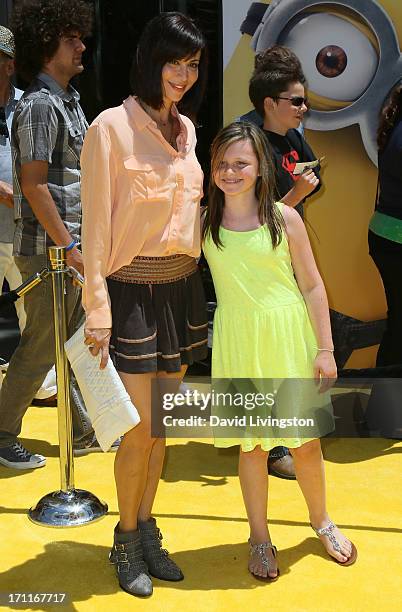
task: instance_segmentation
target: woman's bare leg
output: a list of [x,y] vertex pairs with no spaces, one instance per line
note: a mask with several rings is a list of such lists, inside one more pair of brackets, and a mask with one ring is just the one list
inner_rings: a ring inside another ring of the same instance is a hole
[[115,475],[120,518],[119,531],[132,531],[137,529],[137,519],[139,509],[147,484],[149,464],[153,443],[151,436],[151,381],[156,378],[156,373],[130,374],[118,372],[127,391],[140,416],[141,421],[138,425],[125,434],[116,455],[114,471]]
[[[297,480],[307,504],[309,512],[310,520],[311,524],[317,529],[327,526],[330,520],[327,511],[326,506],[325,473],[320,441],[319,439],[304,443],[301,447],[290,449],[294,462]],[[349,557],[351,553],[351,545],[349,540],[336,528],[333,533],[341,547],[341,553],[335,550],[327,536],[319,536],[329,554],[341,562],[345,562]]]
[[[267,521],[268,482],[267,463],[268,453],[259,446],[248,452],[243,452],[240,448],[239,463],[239,478],[244,501],[250,527],[250,538],[251,544],[257,544],[265,542],[271,542]],[[267,569],[262,562],[261,556],[255,552],[251,557],[249,563],[249,568],[250,572],[258,576],[267,577]],[[269,561],[269,568],[268,575],[271,577],[277,577],[277,564],[271,549],[267,548],[266,555]]]
[[[166,443],[165,438],[154,438],[148,466],[147,482],[138,512],[138,516],[139,520],[144,521],[148,520],[152,514],[152,509],[163,467]],[[159,382],[168,379],[174,379],[177,383],[177,388],[173,389],[169,386],[169,392],[176,392],[186,372],[187,366],[182,366],[181,371],[172,373],[157,372],[157,378]],[[162,387],[158,393],[162,393],[166,390]]]

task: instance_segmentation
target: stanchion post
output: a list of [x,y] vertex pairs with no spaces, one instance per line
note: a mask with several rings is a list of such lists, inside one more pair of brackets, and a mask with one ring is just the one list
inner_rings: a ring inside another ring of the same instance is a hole
[[61,490],[66,492],[74,488],[73,442],[70,397],[70,378],[69,367],[64,349],[64,343],[67,338],[67,316],[65,298],[66,272],[67,273],[65,249],[61,247],[49,247],[49,260],[52,273],[53,301],[55,336],[57,388],[58,421],[60,476]]
[[74,488],[73,438],[70,399],[70,382],[69,367],[64,347],[67,337],[67,313],[65,296],[66,278],[69,269],[66,265],[65,247],[48,247],[50,268],[49,272],[52,276],[55,338],[57,390],[59,443],[60,453],[60,470],[61,490],[55,491],[46,495],[40,499],[36,506],[31,508],[28,515],[33,522],[44,526],[61,527],[79,526],[102,518],[107,512],[107,505],[90,492]]

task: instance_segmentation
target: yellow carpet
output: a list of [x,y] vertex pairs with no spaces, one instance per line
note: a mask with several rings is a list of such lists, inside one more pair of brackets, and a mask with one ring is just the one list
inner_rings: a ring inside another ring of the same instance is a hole
[[77,529],[53,529],[36,526],[28,520],[26,512],[42,495],[59,488],[59,476],[56,410],[49,408],[30,408],[25,419],[22,438],[27,447],[48,457],[47,466],[38,470],[18,472],[0,466],[1,522],[0,591],[51,592],[67,592],[71,602],[66,606],[39,606],[34,609],[91,611],[140,610],[244,611],[327,611],[344,610],[357,611],[399,609],[402,537],[402,498],[401,494],[402,444],[391,440],[373,439],[324,440],[323,445],[326,462],[330,515],[355,543],[359,552],[358,563],[346,569],[329,560],[308,524],[306,510],[296,482],[270,478],[270,521],[272,537],[279,550],[280,579],[273,584],[256,581],[246,570],[248,530],[236,472],[237,457],[235,450],[216,451],[207,440],[170,440],[165,470],[156,501],[155,514],[165,537],[164,543],[185,573],[185,581],[178,583],[154,581],[154,594],[150,599],[140,600],[121,591],[107,557],[117,516],[117,506],[113,480],[113,454],[94,454],[75,459],[75,486],[92,492],[109,503],[109,514],[99,522]]

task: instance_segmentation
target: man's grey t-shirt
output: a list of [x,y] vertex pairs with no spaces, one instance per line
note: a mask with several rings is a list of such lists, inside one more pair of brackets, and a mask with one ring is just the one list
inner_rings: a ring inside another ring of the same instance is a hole
[[[5,112],[9,136],[0,135],[0,180],[13,185],[12,171],[11,140],[11,130],[14,113],[18,100],[22,97],[23,91],[11,85],[10,97],[5,108]],[[0,243],[13,243],[15,225],[14,220],[14,211],[0,202]]]
[[14,238],[14,255],[45,255],[47,247],[54,244],[35,216],[21,189],[21,165],[34,161],[46,161],[48,165],[48,188],[57,208],[59,214],[71,236],[79,245],[81,230],[81,209],[80,180],[81,176],[80,157],[83,141],[88,125],[79,103],[79,93],[69,85],[66,92],[49,74],[40,73],[22,97],[15,111],[12,132],[13,175],[14,183],[14,205],[16,221],[16,228]]

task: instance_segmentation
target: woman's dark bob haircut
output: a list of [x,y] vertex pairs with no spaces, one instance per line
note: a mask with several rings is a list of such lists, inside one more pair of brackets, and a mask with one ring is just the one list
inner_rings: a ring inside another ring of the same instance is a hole
[[161,75],[163,66],[173,60],[190,58],[201,50],[198,79],[192,88],[187,92],[178,106],[180,112],[194,117],[201,103],[206,84],[207,70],[207,52],[205,38],[192,19],[183,14],[176,12],[165,12],[157,16],[147,23],[139,41],[131,72],[131,88],[133,93],[149,106],[158,110],[163,106],[163,96]]

